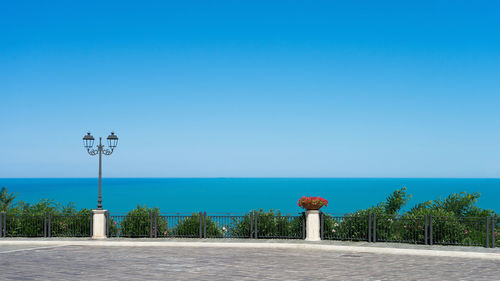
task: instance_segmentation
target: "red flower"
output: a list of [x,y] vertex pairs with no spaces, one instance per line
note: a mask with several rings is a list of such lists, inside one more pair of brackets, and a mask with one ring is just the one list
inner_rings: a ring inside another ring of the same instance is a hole
[[324,206],[328,206],[328,202],[326,199],[319,197],[306,197],[304,196],[300,198],[298,202],[298,206],[308,210],[317,210]]

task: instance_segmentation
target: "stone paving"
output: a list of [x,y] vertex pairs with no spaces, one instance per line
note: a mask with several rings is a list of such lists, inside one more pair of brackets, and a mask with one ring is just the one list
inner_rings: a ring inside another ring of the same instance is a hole
[[49,246],[43,247],[35,245],[0,245],[0,280],[500,280],[500,260],[399,255],[368,253],[338,252],[304,249],[207,248],[185,247],[143,247]]

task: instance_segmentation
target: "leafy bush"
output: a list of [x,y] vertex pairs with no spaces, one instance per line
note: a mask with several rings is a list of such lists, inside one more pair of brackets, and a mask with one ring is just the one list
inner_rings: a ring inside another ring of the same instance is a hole
[[[366,209],[359,210],[354,213],[338,216],[324,214],[324,239],[351,240],[368,240],[369,216],[376,215],[376,235],[378,241],[387,241],[421,243],[425,243],[425,218],[432,216],[433,238],[434,244],[486,245],[486,217],[496,216],[496,226],[493,232],[497,246],[500,245],[500,217],[490,210],[482,209],[476,206],[479,193],[454,193],[445,198],[422,202],[405,212],[400,212],[411,196],[407,194],[404,187],[389,194],[385,201]],[[6,227],[8,236],[39,237],[44,236],[44,225],[46,216],[50,213],[51,236],[75,237],[80,236],[90,236],[91,210],[83,209],[77,211],[73,203],[63,205],[52,200],[43,199],[33,205],[23,201],[13,204],[15,195],[3,187],[0,191],[0,210],[7,211]],[[191,237],[196,238],[200,236],[200,214],[182,217],[174,216],[169,229],[166,217],[162,217],[158,209],[139,206],[123,217],[117,216],[110,217],[109,228],[111,236],[132,237],[150,237],[153,226],[153,237]],[[258,238],[303,238],[303,218],[299,216],[284,216],[278,211],[270,210],[266,212],[262,210],[254,211],[257,216]],[[255,229],[255,218],[247,214],[243,216],[228,217],[206,216],[207,237],[250,237]],[[488,236],[491,240],[491,228]]]
[[221,227],[223,231],[223,237],[240,238],[249,238],[253,232],[253,231],[250,226],[253,226],[254,221],[251,222],[251,219],[254,220],[253,217],[250,217],[250,214],[245,214],[241,219],[233,218],[232,220],[228,225]]
[[375,215],[384,223],[377,224],[377,237],[383,240],[395,240],[396,238],[390,236],[387,230],[392,227],[399,211],[412,196],[406,194],[406,186],[400,189],[395,191],[388,196],[385,201],[366,209],[356,211],[355,213],[347,214],[340,217],[336,217],[326,214],[323,215],[324,223],[324,239],[347,240],[368,240],[368,230],[369,216],[376,214]]
[[6,225],[6,232],[8,237],[44,237],[44,216],[40,215],[28,215],[16,214],[8,213],[5,221]]
[[[288,216],[282,215],[278,210],[276,213],[272,210],[265,212],[261,209],[258,211],[254,211],[257,216],[257,238],[302,238],[303,232],[303,218],[300,216]],[[229,231],[229,232],[238,236],[244,236],[248,237],[250,230],[250,216],[246,215],[240,222],[234,224]],[[254,217],[254,221],[252,224],[256,222]]]
[[[136,209],[130,210],[119,224],[113,220],[112,222],[110,219],[110,228],[113,227],[110,231],[112,236],[130,237],[149,237],[152,235],[154,238],[158,234],[168,233],[168,229],[167,222],[164,218],[160,216],[160,210],[157,208],[152,209],[146,206],[138,205]],[[115,231],[114,227],[116,227],[116,233],[113,232]],[[151,234],[151,226],[153,231]]]
[[425,243],[425,216],[432,217],[433,234],[432,238],[434,243],[439,244],[486,245],[485,218],[495,214],[490,210],[481,209],[475,205],[479,196],[478,192],[470,194],[464,192],[452,194],[444,199],[438,199],[417,204],[409,211],[399,214],[411,196],[406,194],[406,187],[395,191],[387,197],[385,201],[369,208],[339,217],[324,215],[324,239],[351,240],[368,240],[368,217],[376,214],[376,236],[378,241]]
[[72,213],[63,213],[59,214],[51,215],[51,237],[89,237],[91,233],[90,225],[91,225],[92,214],[91,210],[85,209],[81,209],[80,211]]
[[[187,217],[183,219],[173,228],[172,235],[176,237],[196,238],[200,237],[200,218],[203,218],[197,213],[193,213],[192,215]],[[206,217],[206,229],[207,237],[223,237],[223,233],[222,229],[218,227],[218,226],[210,217]],[[202,228],[202,232],[204,231]]]
[[359,211],[353,214],[347,214],[343,216],[339,217],[335,217],[327,214],[324,214],[323,218],[324,222],[324,239],[347,240],[352,240],[356,241],[361,240],[368,240],[368,211]]
[[47,231],[50,226],[50,234],[53,237],[58,237],[65,236],[69,237],[80,236],[90,236],[90,222],[91,211],[87,209],[77,211],[73,203],[63,205],[52,200],[42,199],[38,203],[32,204],[20,201],[14,206],[7,209],[7,215],[6,224],[7,236],[14,237],[18,236],[31,237],[44,237],[45,219],[48,224],[50,215],[50,225],[47,225]]

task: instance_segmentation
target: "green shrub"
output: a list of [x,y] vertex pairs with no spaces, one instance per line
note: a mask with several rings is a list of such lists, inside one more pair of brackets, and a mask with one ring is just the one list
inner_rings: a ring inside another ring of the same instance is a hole
[[493,211],[485,209],[481,209],[475,205],[480,195],[479,193],[474,193],[470,194],[465,192],[451,194],[444,199],[439,199],[418,204],[404,215],[406,216],[417,217],[429,216],[432,215],[433,235],[432,239],[435,244],[450,244],[473,245],[477,246],[486,245],[485,220],[482,219],[494,215]]
[[368,240],[368,210],[363,211],[359,211],[353,214],[347,214],[340,217],[334,217],[330,215],[326,214],[323,215],[324,225],[324,239],[347,240]]
[[[122,221],[118,224],[110,220],[110,232],[112,236],[131,237],[149,237],[152,235],[154,238],[158,232],[158,234],[168,233],[167,221],[160,216],[160,210],[157,208],[152,209],[146,206],[138,205],[136,209],[129,211]],[[153,229],[153,233],[151,235],[151,225]],[[116,227],[116,234],[115,231],[114,227]],[[153,221],[150,219],[153,218]]]
[[254,222],[251,222],[251,219],[250,214],[246,214],[240,219],[242,220],[235,219],[237,218],[233,219],[229,225],[225,226],[223,226],[227,229],[222,229],[224,233],[223,234],[224,237],[245,238],[247,238],[254,232],[250,229]]
[[[200,237],[200,219],[201,217],[199,213],[193,213],[192,215],[185,218],[178,222],[178,224],[173,228],[172,235],[175,237],[198,238]],[[223,237],[224,233],[222,229],[209,217],[206,217],[206,229],[207,237]],[[204,232],[204,229],[201,230]]]
[[[368,218],[376,214],[376,235],[378,241],[410,242],[425,243],[425,217],[432,216],[433,242],[437,244],[485,245],[486,241],[485,217],[496,216],[496,224],[494,234],[496,245],[500,245],[500,217],[490,210],[480,208],[475,205],[480,193],[454,193],[443,199],[428,201],[417,204],[410,210],[401,214],[401,210],[412,196],[406,194],[406,188],[404,187],[389,194],[385,201],[369,208],[339,217],[324,214],[324,239],[351,240],[368,240]],[[77,211],[73,203],[63,205],[52,200],[43,199],[33,205],[23,201],[13,204],[15,195],[3,187],[0,191],[0,210],[7,211],[6,226],[8,236],[40,237],[44,235],[44,227],[45,217],[50,213],[51,237],[86,237],[90,236],[91,210],[83,209]],[[152,237],[200,237],[200,214],[182,217],[177,222],[173,222],[169,229],[165,217],[161,217],[158,208],[153,209],[139,206],[135,209],[130,211],[121,221],[119,217],[110,217],[109,230],[111,236],[132,237],[151,237],[151,225],[154,229]],[[262,209],[254,213],[258,216],[258,238],[303,238],[303,218],[299,216],[282,216],[279,211],[270,210],[266,213]],[[220,220],[216,217],[206,217],[207,237],[249,237],[255,228],[255,218],[247,214],[243,216],[226,217]]]
[[[90,236],[90,210],[84,209],[77,211],[73,203],[63,205],[52,200],[42,199],[38,203],[32,204],[20,201],[14,206],[8,209],[6,213],[7,215],[6,224],[7,236],[14,237],[18,236],[35,237],[44,237],[45,218],[49,224],[49,215],[50,213],[50,233],[52,237],[67,236]],[[47,230],[49,227],[47,224]]]
[[44,237],[44,216],[40,215],[26,215],[20,214],[8,213],[5,221],[6,225],[7,237]]
[[88,237],[91,233],[91,228],[90,230],[92,212],[88,209],[82,209],[77,212],[64,213],[60,214],[51,214],[51,237]]
[[[257,238],[302,238],[303,232],[303,218],[299,216],[298,217],[284,216],[278,211],[275,213],[272,209],[265,213],[261,208],[259,211],[255,211],[257,218]],[[228,231],[232,234],[243,237],[248,237],[250,230],[250,215],[245,215],[243,219],[232,226]],[[251,226],[256,227],[252,224],[255,223],[255,217]]]

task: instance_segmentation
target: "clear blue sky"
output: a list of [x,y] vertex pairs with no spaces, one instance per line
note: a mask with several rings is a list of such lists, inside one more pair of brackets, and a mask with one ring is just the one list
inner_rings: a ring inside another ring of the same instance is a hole
[[114,155],[104,158],[104,176],[117,177],[500,177],[500,3],[496,1],[160,1],[156,2],[96,1],[5,1],[0,8],[0,177],[94,177],[97,171],[97,158],[86,155],[80,141],[88,129],[96,136],[106,136],[113,129],[121,139]]

